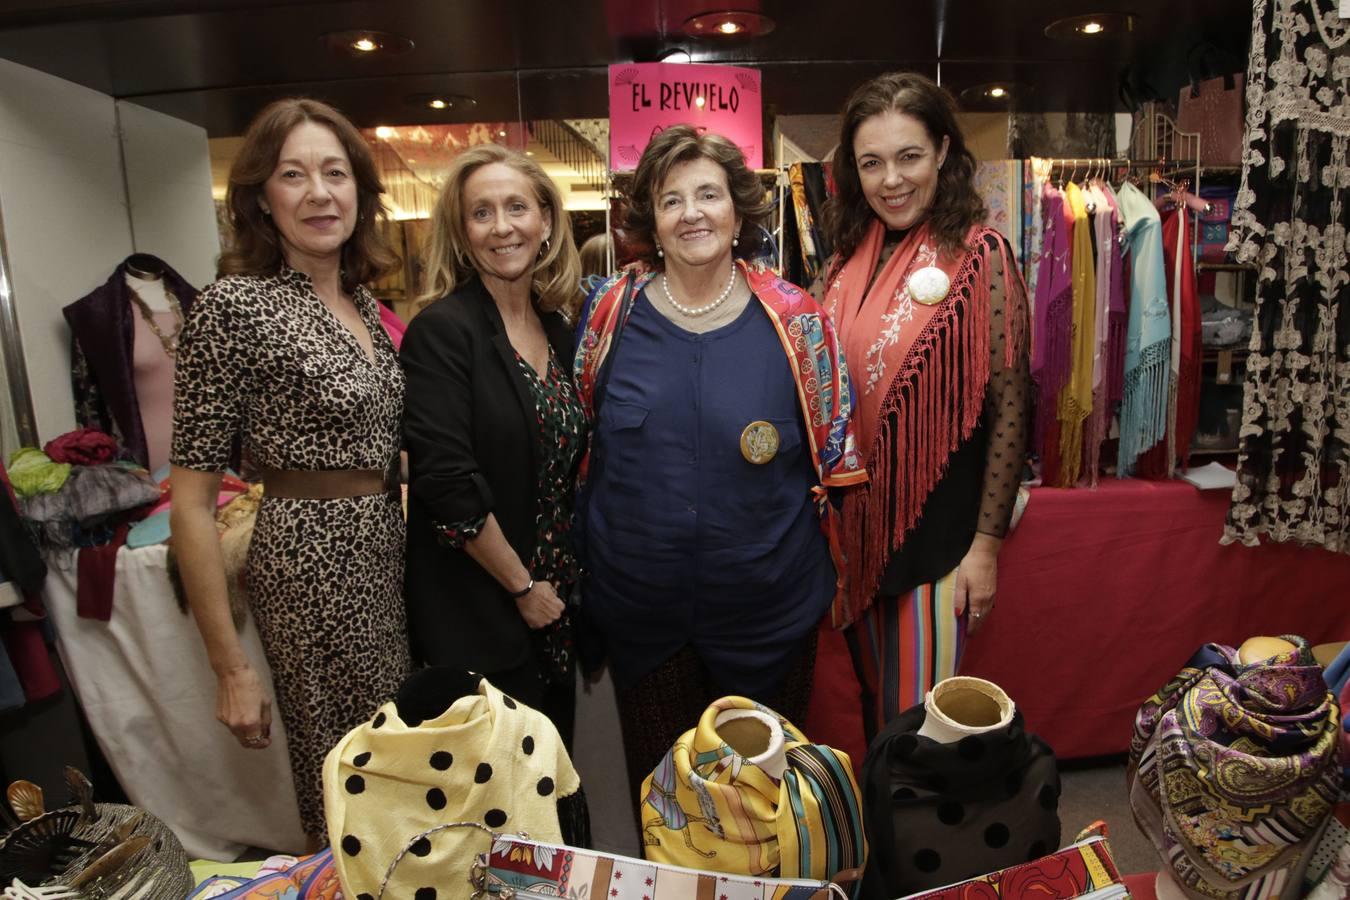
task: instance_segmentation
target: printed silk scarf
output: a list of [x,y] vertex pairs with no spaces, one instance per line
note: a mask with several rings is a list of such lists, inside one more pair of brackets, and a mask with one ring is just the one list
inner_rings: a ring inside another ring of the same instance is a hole
[[[857,786],[847,754],[822,745],[813,745],[788,721],[766,707],[734,695],[717,700],[704,711],[696,727],[682,735],[641,787],[641,814],[645,855],[650,861],[728,873],[826,880],[841,872],[865,865],[867,853]],[[735,752],[718,733],[718,714],[731,710],[755,710],[781,723],[787,766],[781,781]]]
[[[1005,365],[1012,366],[1026,340],[1022,325],[1026,318],[1014,305],[1026,302],[1019,269],[996,230],[981,225],[973,227],[966,237],[966,253],[956,256],[939,251],[927,222],[910,230],[872,281],[884,243],[885,229],[878,219],[827,287],[824,308],[835,321],[859,398],[854,420],[870,483],[845,494],[843,518],[844,546],[847,552],[847,599],[835,604],[834,627],[846,627],[870,605],[890,557],[917,522],[926,499],[941,478],[949,457],[973,432],[980,419],[990,374],[990,237],[995,238],[1002,259],[1005,301]],[[938,267],[951,279],[947,297],[935,305],[918,304],[910,294],[909,276],[925,267]]]
[[1301,873],[1336,801],[1340,785],[1339,746],[1340,713],[1304,638],[1284,636],[1296,649],[1252,664],[1242,664],[1234,647],[1206,644],[1162,690],[1146,701],[1137,713],[1128,769],[1131,803],[1138,824],[1153,842],[1187,897],[1250,900],[1301,896]]

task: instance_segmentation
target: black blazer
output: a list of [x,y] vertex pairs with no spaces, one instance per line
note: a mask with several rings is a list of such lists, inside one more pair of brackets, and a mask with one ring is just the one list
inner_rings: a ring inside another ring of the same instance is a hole
[[[530,651],[529,630],[504,588],[464,552],[438,543],[436,526],[470,520],[493,512],[510,545],[527,567],[533,556],[536,539],[537,475],[541,452],[535,406],[494,302],[481,282],[476,279],[422,311],[409,325],[399,354],[407,379],[403,434],[409,458],[408,538],[405,584],[409,634],[414,660],[431,665],[447,665],[490,675],[524,664]],[[575,341],[570,327],[559,313],[540,313],[550,346],[564,369],[570,373]]]

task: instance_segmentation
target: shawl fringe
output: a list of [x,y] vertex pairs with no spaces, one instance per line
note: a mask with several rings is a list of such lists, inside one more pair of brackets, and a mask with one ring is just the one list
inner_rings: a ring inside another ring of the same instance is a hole
[[1124,477],[1132,473],[1139,457],[1165,436],[1168,421],[1170,369],[1170,338],[1165,338],[1143,349],[1140,355],[1140,366],[1125,373],[1123,390],[1118,461],[1118,476]]
[[[865,457],[870,482],[846,494],[843,507],[844,534],[864,537],[849,548],[847,594],[837,598],[831,615],[835,628],[847,627],[871,605],[890,557],[903,545],[905,535],[917,524],[926,499],[945,473],[950,456],[973,433],[981,417],[990,375],[990,290],[988,272],[990,249],[985,239],[994,230],[982,227],[971,230],[967,253],[950,285],[951,301],[932,316],[894,376],[881,403],[876,435]],[[996,241],[1003,264],[1005,294],[1004,331],[1004,366],[1012,367],[1027,339],[1025,322],[1014,306],[1027,303],[1021,275],[1001,238]]]

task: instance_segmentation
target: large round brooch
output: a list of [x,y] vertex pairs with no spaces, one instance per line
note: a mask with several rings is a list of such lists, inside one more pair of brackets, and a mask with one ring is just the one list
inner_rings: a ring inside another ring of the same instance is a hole
[[908,281],[908,286],[911,298],[916,302],[925,305],[936,305],[946,298],[950,285],[950,278],[943,270],[934,266],[929,266],[920,269],[911,274]]
[[775,457],[780,445],[780,438],[777,429],[768,421],[758,420],[750,423],[744,428],[740,440],[740,446],[743,457],[750,463],[758,465],[766,464]]

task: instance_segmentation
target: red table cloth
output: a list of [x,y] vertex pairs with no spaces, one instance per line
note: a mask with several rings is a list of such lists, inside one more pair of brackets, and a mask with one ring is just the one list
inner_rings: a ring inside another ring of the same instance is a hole
[[[1022,710],[1028,729],[1044,738],[1063,759],[1125,752],[1138,705],[1174,675],[1197,648],[1208,641],[1236,645],[1252,635],[1298,633],[1314,644],[1350,638],[1350,557],[1315,548],[1271,544],[1253,548],[1218,544],[1229,500],[1228,491],[1200,491],[1187,483],[1109,479],[1095,489],[1034,488],[1024,517],[1001,551],[995,608],[980,633],[968,642],[960,673],[986,678],[1002,686]],[[805,730],[812,740],[847,750],[860,767],[864,750],[857,687],[843,638],[825,627],[821,634],[815,686]]]

